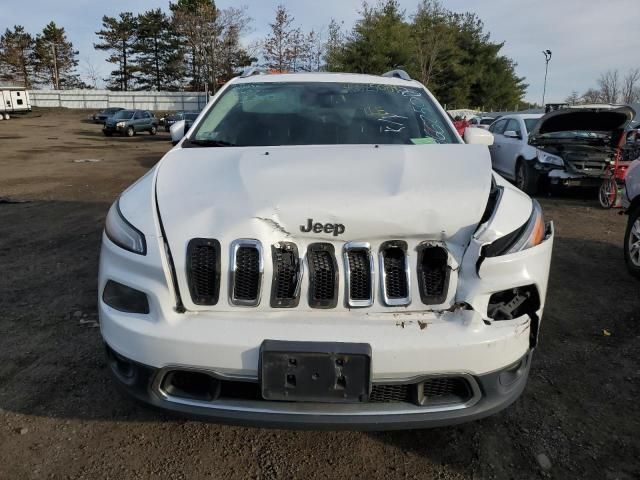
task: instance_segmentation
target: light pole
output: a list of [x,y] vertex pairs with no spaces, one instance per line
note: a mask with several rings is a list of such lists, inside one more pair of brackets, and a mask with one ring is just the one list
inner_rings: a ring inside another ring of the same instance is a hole
[[545,72],[544,83],[542,101],[542,105],[544,108],[545,103],[546,87],[548,68],[549,61],[550,61],[552,56],[552,52],[551,51],[547,49],[542,52],[545,57],[546,64],[545,67]]

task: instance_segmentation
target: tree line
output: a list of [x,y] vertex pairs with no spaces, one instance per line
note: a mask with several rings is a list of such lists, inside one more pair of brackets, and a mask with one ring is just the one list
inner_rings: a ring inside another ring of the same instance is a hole
[[415,11],[408,13],[401,9],[397,0],[379,0],[374,4],[363,3],[357,21],[349,27],[335,18],[322,30],[304,31],[283,5],[277,7],[265,38],[249,43],[243,41],[251,31],[253,21],[246,7],[218,8],[213,0],[177,0],[169,2],[168,13],[159,8],[136,14],[123,12],[115,16],[104,16],[93,47],[107,53],[107,62],[113,67],[106,78],[100,79],[96,68],[89,64],[84,76],[89,86],[78,75],[78,52],[67,38],[64,29],[52,22],[33,38],[21,25],[8,29],[0,37],[0,79],[23,84],[29,88],[43,86],[58,88],[95,87],[102,79],[110,90],[215,90],[247,66],[258,65],[274,71],[341,71],[378,74],[399,67],[423,83],[444,103],[451,107],[482,107],[486,110],[522,108],[527,83],[515,73],[516,62],[501,54],[503,43],[493,41],[480,18],[475,13],[455,13],[445,8],[439,0],[421,0]]
[[581,95],[575,90],[565,99],[566,103],[575,104],[607,103],[616,104],[620,103],[627,104],[640,102],[640,68],[635,68],[629,70],[623,77],[618,70],[610,70],[600,75],[597,81],[597,88],[590,88]]
[[41,32],[34,36],[24,30],[24,26],[15,26],[13,30],[7,29],[4,34],[0,36],[0,80],[19,83],[28,88],[44,85],[50,85],[57,89],[68,88],[86,88],[87,86],[76,72],[78,51],[74,49],[72,44],[67,38],[64,28],[57,26],[52,20]]

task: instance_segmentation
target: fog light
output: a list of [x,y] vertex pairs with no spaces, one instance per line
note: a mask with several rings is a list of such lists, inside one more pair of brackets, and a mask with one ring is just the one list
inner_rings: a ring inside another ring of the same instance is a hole
[[140,291],[114,281],[109,280],[106,285],[103,292],[103,301],[111,307],[122,312],[148,314],[149,312],[149,305],[147,295]]

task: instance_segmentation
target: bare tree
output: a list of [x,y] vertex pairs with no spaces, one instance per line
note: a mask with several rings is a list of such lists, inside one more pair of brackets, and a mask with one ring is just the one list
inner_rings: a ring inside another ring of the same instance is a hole
[[597,103],[601,101],[602,101],[601,92],[595,89],[591,88],[590,88],[582,95],[581,99],[583,103]]
[[629,70],[629,71],[624,78],[622,88],[622,103],[630,104],[636,102],[640,99],[640,89],[638,85],[640,82],[640,69],[637,68]]
[[618,70],[609,70],[601,75],[598,81],[598,83],[600,90],[601,101],[608,103],[614,104],[618,102],[620,95],[620,83]]
[[98,84],[101,79],[101,74],[99,70],[95,64],[91,61],[90,57],[85,57],[83,64],[83,72],[84,76],[87,80],[89,86],[95,89],[98,88]]
[[580,97],[577,92],[578,91],[572,91],[572,92],[565,100],[565,102],[571,105],[574,105],[580,103]]

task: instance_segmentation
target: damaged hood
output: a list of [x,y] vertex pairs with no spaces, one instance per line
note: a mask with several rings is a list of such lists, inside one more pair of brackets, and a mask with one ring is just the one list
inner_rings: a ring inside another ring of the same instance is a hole
[[551,143],[579,143],[583,140],[587,144],[593,137],[588,134],[599,134],[601,138],[606,137],[612,139],[617,136],[634,117],[636,112],[631,108],[626,106],[615,108],[569,108],[555,111],[544,115],[529,134],[529,144],[534,146],[547,145]]
[[327,146],[177,148],[169,152],[159,164],[156,188],[159,212],[170,248],[180,257],[190,239],[198,237],[215,238],[225,245],[238,238],[258,238],[265,246],[278,241],[300,238],[302,242],[319,241],[369,241],[408,238],[444,240],[466,244],[484,212],[491,184],[491,164],[486,146],[452,144],[413,146],[392,145],[368,146],[353,145]]

